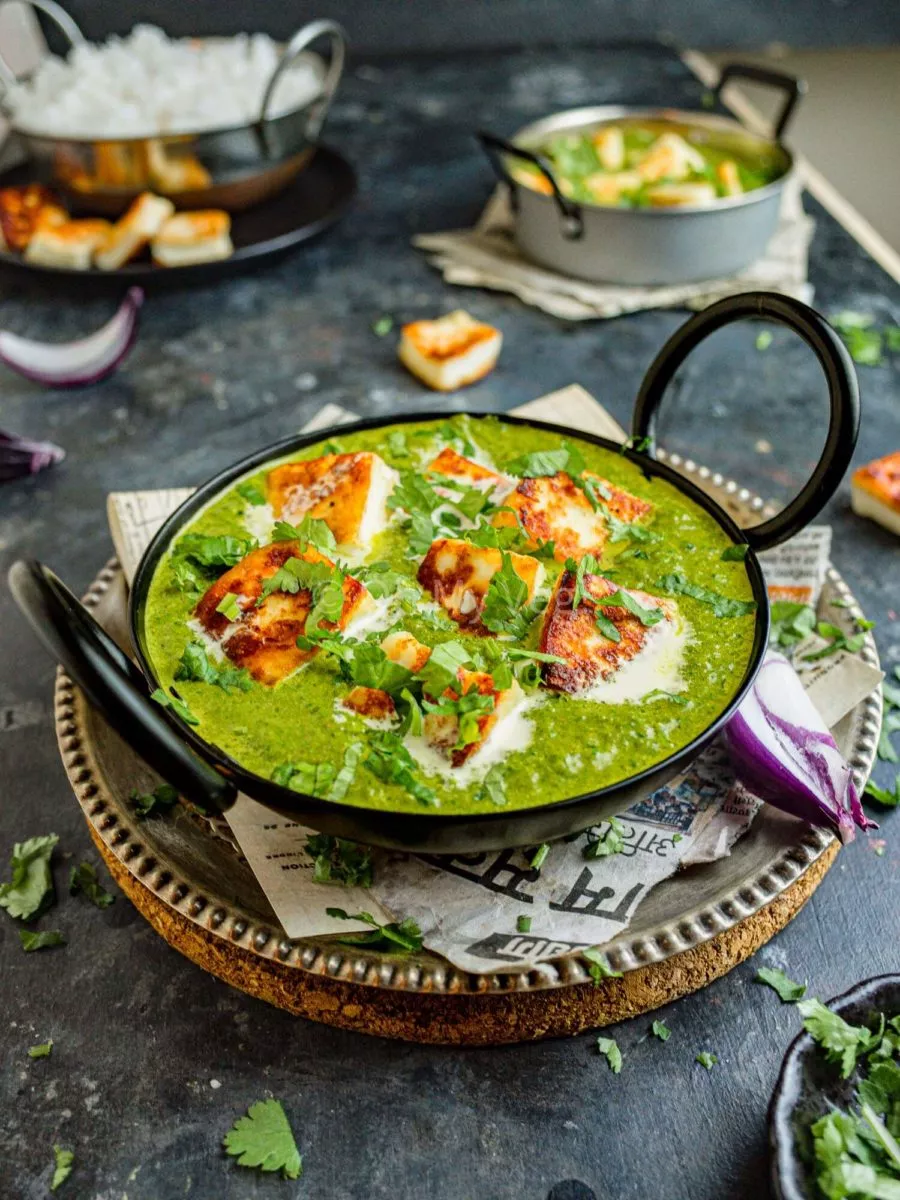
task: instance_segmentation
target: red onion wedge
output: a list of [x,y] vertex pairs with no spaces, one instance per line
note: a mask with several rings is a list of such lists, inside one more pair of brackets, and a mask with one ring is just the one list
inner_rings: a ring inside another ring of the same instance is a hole
[[34,474],[61,461],[65,457],[65,453],[60,447],[48,442],[39,442],[0,432],[0,483]]
[[6,331],[0,332],[0,361],[25,377],[47,386],[61,388],[82,386],[96,382],[110,374],[126,356],[136,337],[139,311],[144,297],[142,289],[133,286],[127,292],[118,310],[111,320],[91,336],[66,343],[45,343],[21,337]]
[[752,688],[725,728],[725,736],[737,776],[755,795],[786,812],[817,826],[830,827],[844,844],[854,839],[856,827],[863,830],[878,827],[865,816],[848,765],[788,660],[778,652],[769,650]]

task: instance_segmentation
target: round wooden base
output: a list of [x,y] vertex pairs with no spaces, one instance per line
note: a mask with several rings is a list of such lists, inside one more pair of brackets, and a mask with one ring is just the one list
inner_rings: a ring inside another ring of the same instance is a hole
[[584,984],[518,993],[463,995],[403,991],[340,981],[277,962],[221,939],[169,907],[133,876],[90,827],[91,833],[113,879],[153,927],[176,950],[229,985],[299,1016],[363,1033],[425,1043],[455,1045],[499,1045],[574,1034],[643,1014],[702,988],[753,954],[796,915],[834,862],[839,848],[835,842],[790,886],[765,907],[709,940],[661,962],[646,965],[598,985]]

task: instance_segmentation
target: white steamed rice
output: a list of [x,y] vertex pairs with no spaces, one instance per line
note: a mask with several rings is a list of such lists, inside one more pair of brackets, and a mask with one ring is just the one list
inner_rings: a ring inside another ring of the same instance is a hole
[[[18,128],[52,137],[115,139],[226,128],[258,120],[264,91],[281,54],[276,42],[263,33],[202,41],[169,39],[159,27],[139,24],[125,38],[113,37],[104,43],[74,46],[67,59],[47,56],[30,79],[17,84],[6,97]],[[321,91],[323,69],[322,60],[313,54],[300,56],[279,82],[269,113],[275,116],[306,104]]]

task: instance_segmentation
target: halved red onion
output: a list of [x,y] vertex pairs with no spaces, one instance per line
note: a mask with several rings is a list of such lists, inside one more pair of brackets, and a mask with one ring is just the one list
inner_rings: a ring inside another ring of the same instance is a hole
[[854,839],[856,827],[864,830],[878,826],[865,815],[847,763],[787,658],[770,649],[751,689],[725,728],[725,736],[737,776],[755,795],[786,812],[816,825],[832,829],[844,844]]
[[65,456],[63,449],[49,442],[39,442],[0,432],[0,483],[36,473],[61,461]]
[[116,314],[97,332],[87,337],[66,343],[46,343],[22,337],[6,331],[0,333],[0,360],[23,376],[45,385],[55,387],[75,387],[97,382],[112,372],[126,356],[136,337],[139,313],[144,297],[142,288],[132,287],[127,292]]

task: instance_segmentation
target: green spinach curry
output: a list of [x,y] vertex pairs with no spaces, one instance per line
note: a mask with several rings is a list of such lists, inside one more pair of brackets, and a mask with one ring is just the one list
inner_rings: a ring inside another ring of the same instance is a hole
[[695,738],[717,717],[741,684],[754,640],[754,601],[742,554],[710,516],[662,479],[649,479],[627,457],[580,440],[490,418],[455,418],[334,436],[246,477],[208,505],[175,540],[151,580],[144,617],[145,647],[161,686],[154,697],[245,768],[302,792],[368,808],[463,813],[546,804],[615,783],[658,762]]

